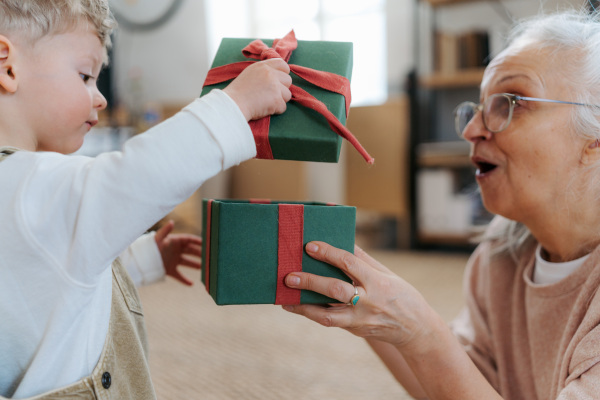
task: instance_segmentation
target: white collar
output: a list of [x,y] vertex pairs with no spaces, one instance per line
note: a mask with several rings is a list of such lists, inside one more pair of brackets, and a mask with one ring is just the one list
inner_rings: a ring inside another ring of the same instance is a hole
[[580,258],[566,262],[556,263],[544,260],[541,254],[542,247],[538,244],[536,251],[536,259],[533,277],[533,281],[535,284],[546,285],[552,284],[560,281],[568,276],[583,264],[590,254],[588,254]]

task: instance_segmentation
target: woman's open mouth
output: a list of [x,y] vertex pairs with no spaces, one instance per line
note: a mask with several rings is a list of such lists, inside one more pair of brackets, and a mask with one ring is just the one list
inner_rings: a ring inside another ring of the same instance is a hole
[[497,167],[496,165],[490,163],[484,162],[480,162],[482,163],[477,163],[477,165],[479,173],[487,173],[491,171]]
[[497,165],[490,162],[486,160],[484,160],[478,157],[473,157],[472,161],[474,165],[475,165],[477,169],[476,174],[478,177],[487,175],[497,168]]

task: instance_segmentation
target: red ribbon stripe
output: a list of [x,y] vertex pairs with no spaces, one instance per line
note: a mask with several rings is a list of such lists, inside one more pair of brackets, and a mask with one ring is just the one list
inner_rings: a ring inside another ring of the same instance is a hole
[[207,216],[205,237],[205,241],[203,250],[206,254],[205,258],[206,262],[204,266],[205,280],[205,286],[208,293],[209,291],[210,267],[210,253],[211,219],[211,212],[213,199],[209,199],[207,203]]
[[276,295],[275,304],[281,305],[300,304],[301,296],[301,291],[287,287],[284,282],[285,277],[291,272],[302,271],[303,239],[304,213],[304,206],[301,204],[279,204],[278,209],[279,218],[278,227],[278,269]]

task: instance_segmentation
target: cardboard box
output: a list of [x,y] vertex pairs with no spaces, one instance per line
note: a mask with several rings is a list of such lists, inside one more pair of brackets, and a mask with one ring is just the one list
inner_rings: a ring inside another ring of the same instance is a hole
[[267,198],[275,200],[281,200],[294,199],[297,201],[307,201],[311,198],[308,194],[308,178],[306,170],[306,163],[294,161],[282,160],[265,160],[253,159],[231,168],[230,194],[224,197],[243,199],[254,198]]
[[[325,118],[314,110],[290,101],[284,114],[272,116],[270,121],[269,140],[274,159],[305,161],[338,162],[342,138],[332,130]],[[353,51],[352,43],[347,42],[306,41],[298,40],[298,46],[293,52],[288,63],[311,68],[315,70],[333,73],[351,79]],[[344,96],[318,87],[291,73],[293,84],[304,90],[325,104],[327,108],[343,125],[346,121],[346,102]],[[243,55],[242,50],[254,39],[224,38],[219,47],[211,68],[242,61],[252,61]],[[203,87],[202,96],[214,88],[224,88],[230,81]],[[267,46],[272,46],[273,40],[262,39]]]
[[337,268],[312,258],[303,250],[308,241],[319,240],[350,252],[354,251],[356,209],[352,207],[311,202],[253,202],[241,200],[213,200],[203,199],[203,260],[202,281],[217,304],[268,304],[331,303],[336,301],[314,292],[287,288],[283,283],[283,279],[292,269],[336,278],[351,282],[349,278]]
[[374,211],[386,216],[403,219],[407,219],[409,215],[408,197],[409,167],[409,112],[408,101],[406,97],[391,99],[383,105],[374,106],[352,107],[348,119],[348,127],[359,137],[364,145],[377,155],[375,164],[365,168],[364,161],[354,150],[346,145],[346,196],[344,202],[365,210]]

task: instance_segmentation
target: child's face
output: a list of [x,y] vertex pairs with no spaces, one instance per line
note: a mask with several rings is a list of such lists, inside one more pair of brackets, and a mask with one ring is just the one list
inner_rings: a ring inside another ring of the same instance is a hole
[[16,94],[21,96],[27,106],[25,121],[36,151],[53,151],[65,154],[72,153],[82,146],[84,135],[98,122],[98,112],[106,107],[106,100],[98,90],[96,84],[105,51],[99,39],[94,31],[81,24],[77,29],[64,33],[43,38],[32,47],[21,54],[27,62],[20,62],[20,83]]

